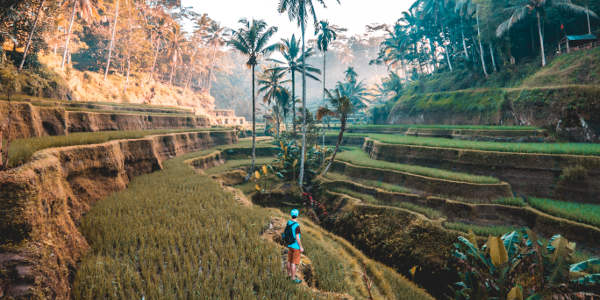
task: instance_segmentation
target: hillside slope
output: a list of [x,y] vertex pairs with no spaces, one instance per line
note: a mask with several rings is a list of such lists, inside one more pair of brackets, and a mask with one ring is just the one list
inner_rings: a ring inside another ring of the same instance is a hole
[[[600,119],[597,114],[600,110],[600,48],[576,52],[555,58],[547,67],[531,72],[530,65],[522,65],[524,69],[516,71],[508,69],[495,75],[484,85],[474,80],[470,89],[452,90],[447,82],[462,82],[459,72],[432,75],[430,80],[423,80],[408,87],[395,101],[391,101],[383,108],[378,109],[374,118],[377,123],[400,124],[461,124],[484,125],[531,125],[546,128],[564,140],[583,142],[599,141],[600,131]],[[459,89],[462,84],[455,84]]]

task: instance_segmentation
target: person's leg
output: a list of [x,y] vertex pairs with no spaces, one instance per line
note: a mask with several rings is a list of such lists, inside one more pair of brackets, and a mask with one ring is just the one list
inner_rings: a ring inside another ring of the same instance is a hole
[[296,271],[297,267],[296,264],[292,263],[291,266],[290,275],[293,280],[296,279]]
[[286,264],[286,272],[288,277],[289,277],[293,276],[291,274],[291,263],[288,261]]

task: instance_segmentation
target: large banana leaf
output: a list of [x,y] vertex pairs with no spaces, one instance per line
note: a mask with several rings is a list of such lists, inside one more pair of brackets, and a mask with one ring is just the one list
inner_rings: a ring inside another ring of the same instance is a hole
[[501,238],[503,242],[509,258],[513,258],[516,253],[517,253],[519,246],[520,240],[520,236],[518,232],[514,231],[509,233],[504,234]]
[[503,265],[508,262],[508,254],[504,244],[500,238],[492,236],[491,235],[488,239],[487,245],[489,249],[490,253],[491,260],[495,267],[499,267]]

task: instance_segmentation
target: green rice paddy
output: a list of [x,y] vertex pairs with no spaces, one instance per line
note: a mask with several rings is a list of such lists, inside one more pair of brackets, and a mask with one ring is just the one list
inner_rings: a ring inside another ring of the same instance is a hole
[[[529,153],[554,154],[600,155],[600,144],[582,143],[520,143],[475,141],[451,139],[407,136],[403,135],[379,134],[368,134],[368,137],[384,143],[436,147],[480,150],[506,152]],[[356,135],[360,137],[360,134],[349,133],[348,136]]]
[[351,150],[342,152],[337,155],[336,159],[357,165],[366,167],[386,169],[404,172],[424,176],[449,180],[481,184],[495,184],[501,182],[496,178],[456,172],[413,165],[403,164],[384,161],[371,159],[365,152],[357,148]]
[[528,203],[533,207],[540,210],[555,216],[562,217],[567,219],[584,223],[598,227],[600,227],[600,204],[591,204],[571,202],[547,199],[533,198],[528,198]]

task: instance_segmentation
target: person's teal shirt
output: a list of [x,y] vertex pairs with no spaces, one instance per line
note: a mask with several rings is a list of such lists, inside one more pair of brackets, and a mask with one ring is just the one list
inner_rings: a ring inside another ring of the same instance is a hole
[[[295,239],[297,235],[299,237],[301,238],[301,234],[299,225],[297,222],[290,220],[289,219],[287,225],[291,225],[292,227],[292,231],[294,234]],[[300,247],[298,243],[297,238],[296,241],[292,244],[288,245],[288,247],[293,249],[300,250]]]

